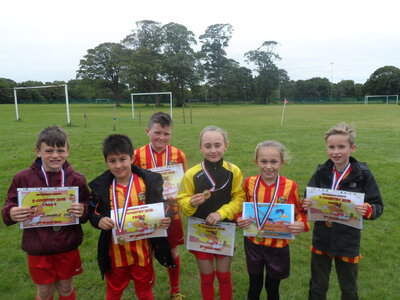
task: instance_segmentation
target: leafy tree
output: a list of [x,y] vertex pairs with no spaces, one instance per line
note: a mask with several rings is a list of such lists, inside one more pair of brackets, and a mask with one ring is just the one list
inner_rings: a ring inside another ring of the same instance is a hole
[[229,60],[230,64],[226,67],[226,74],[223,79],[222,93],[223,97],[231,100],[235,100],[248,101],[254,98],[254,84],[251,70],[245,67],[240,67],[239,63],[233,60]]
[[101,86],[109,88],[112,92],[116,105],[120,105],[121,94],[125,88],[125,85],[121,77],[121,73],[127,69],[123,58],[127,55],[127,50],[123,45],[116,43],[103,43],[93,49],[89,49],[88,52],[80,62],[79,69],[77,72],[77,78],[98,80]]
[[77,79],[68,81],[68,90],[70,99],[81,100],[107,99],[111,99],[113,96],[112,91],[108,88],[104,87],[103,80],[99,79],[94,80],[90,79]]
[[360,89],[355,84],[353,80],[343,80],[334,85],[334,91],[333,96],[341,98],[346,97],[357,98],[362,96]]
[[224,49],[227,47],[232,36],[233,28],[230,24],[215,24],[209,26],[204,33],[199,38],[202,44],[201,51],[201,57],[204,62],[204,66],[205,74],[209,84],[213,87],[216,96],[217,104],[221,105],[221,91],[224,74],[229,63],[229,61],[226,57],[226,53]]
[[[124,77],[127,83],[128,82],[131,89],[137,92],[161,92],[163,85],[161,74],[162,55],[161,53],[163,42],[163,37],[160,23],[150,20],[136,21],[136,28],[132,30],[132,32],[123,39],[122,44],[131,50],[126,59],[127,69],[124,73]],[[158,96],[156,100],[156,105],[160,104]]]
[[279,92],[278,96],[279,100],[287,98],[291,98],[290,97],[288,94],[288,92],[290,88],[290,78],[286,70],[282,69],[279,69]]
[[176,23],[170,23],[162,26],[163,46],[162,73],[169,82],[171,90],[177,98],[177,105],[180,106],[184,103],[185,97],[185,89],[198,82],[198,74],[196,74],[196,63],[195,52],[191,46],[196,44],[195,35],[184,26]]
[[275,61],[281,59],[279,55],[275,51],[276,47],[278,43],[274,41],[265,41],[260,47],[255,50],[250,51],[245,53],[245,57],[248,63],[254,63],[256,67],[255,71],[259,74],[255,79],[259,95],[264,99],[264,103],[267,104],[269,103],[269,99],[272,94],[275,90],[279,88],[280,80],[280,72],[278,68],[275,64]]
[[378,69],[371,75],[364,85],[365,94],[386,95],[396,95],[400,94],[400,69],[393,66],[386,66]]
[[290,89],[291,97],[299,99],[309,98],[307,99],[314,98],[328,98],[330,95],[331,84],[327,78],[316,77],[306,80],[299,80],[295,82],[291,81],[289,85]]
[[14,88],[16,84],[13,80],[5,78],[0,78],[0,103],[13,103],[14,99],[13,92],[13,88]]

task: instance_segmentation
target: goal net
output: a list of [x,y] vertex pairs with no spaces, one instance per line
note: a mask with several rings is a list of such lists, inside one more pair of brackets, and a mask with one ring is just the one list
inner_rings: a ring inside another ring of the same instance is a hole
[[368,104],[370,102],[379,103],[383,103],[388,104],[392,101],[393,103],[398,104],[398,100],[399,96],[397,95],[366,95],[364,99],[364,104]]
[[19,121],[20,119],[18,105],[17,91],[19,90],[32,89],[54,88],[58,88],[63,87],[65,91],[65,101],[66,105],[67,121],[67,125],[71,125],[70,118],[69,103],[68,92],[68,88],[67,84],[62,84],[60,85],[41,86],[23,87],[17,87],[13,88],[14,92],[14,98],[16,114],[16,120]]
[[[170,115],[172,120],[172,92],[153,92],[151,93],[131,93],[131,97],[132,113],[132,119],[134,119],[135,115],[135,110],[134,112],[135,106],[135,99],[137,103],[140,97],[141,98],[151,96],[155,97],[156,96],[163,95],[167,95],[167,97],[169,96]],[[154,104],[156,107],[155,101]]]

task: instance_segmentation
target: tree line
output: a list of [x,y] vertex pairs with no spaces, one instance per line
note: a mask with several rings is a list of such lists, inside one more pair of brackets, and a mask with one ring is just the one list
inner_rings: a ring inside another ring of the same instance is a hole
[[[227,57],[226,51],[233,34],[233,27],[229,24],[212,24],[196,39],[194,33],[181,24],[171,23],[164,25],[156,21],[145,20],[136,22],[136,27],[119,43],[105,42],[88,51],[80,61],[76,79],[65,81],[46,82],[28,81],[17,83],[10,79],[0,78],[0,103],[13,103],[13,87],[68,84],[69,99],[92,100],[98,98],[112,99],[118,104],[123,99],[130,99],[130,94],[137,92],[146,93],[165,91],[172,91],[174,98],[174,105],[181,106],[189,99],[196,99],[200,101],[213,101],[218,104],[237,101],[269,104],[284,99],[358,98],[370,94],[400,94],[400,69],[393,66],[385,66],[376,70],[364,84],[357,84],[352,80],[343,80],[335,84],[325,78],[317,77],[305,80],[291,80],[286,70],[278,68],[276,64],[281,58],[277,52],[278,41],[265,41],[256,49],[243,53],[247,66],[241,66],[239,62]],[[62,89],[18,90],[18,98],[39,102],[48,102],[60,100],[64,97]],[[202,44],[199,50],[194,50],[198,43]]]

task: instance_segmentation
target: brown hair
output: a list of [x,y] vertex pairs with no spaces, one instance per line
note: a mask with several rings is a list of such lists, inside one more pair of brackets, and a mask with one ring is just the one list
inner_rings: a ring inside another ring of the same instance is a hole
[[44,143],[52,147],[56,146],[57,147],[62,147],[69,146],[68,141],[68,136],[66,132],[61,128],[57,126],[50,126],[43,129],[42,130],[39,134],[36,141],[36,149],[40,149],[42,143]]

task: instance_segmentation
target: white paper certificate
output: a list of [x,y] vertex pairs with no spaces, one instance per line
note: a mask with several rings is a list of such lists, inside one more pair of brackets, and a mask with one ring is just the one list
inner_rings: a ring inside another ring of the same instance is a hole
[[187,245],[187,250],[192,250],[229,256],[233,256],[235,239],[235,231],[236,225],[233,223],[225,222],[221,222],[216,225],[210,225],[206,224],[205,220],[193,217],[189,217],[188,220]]
[[325,189],[322,188],[306,187],[306,198],[311,200],[312,204],[308,211],[308,221],[325,221],[334,222],[350,226],[355,228],[362,229],[362,217],[356,210],[355,206],[364,203],[364,194],[339,190]]
[[[125,242],[157,237],[163,237],[167,236],[167,230],[160,228],[160,220],[165,217],[164,210],[164,203],[157,203],[153,204],[141,205],[127,208],[125,221],[124,222],[122,232],[118,232],[115,228],[112,230],[114,243],[116,244],[120,241]],[[114,211],[111,209],[111,218],[116,222],[114,219]],[[121,214],[123,209],[118,209]]]

